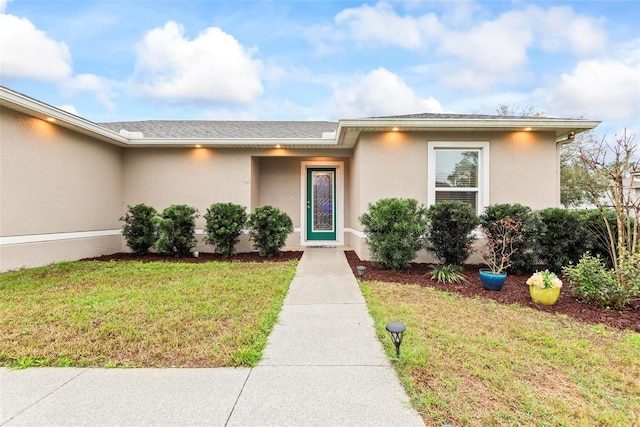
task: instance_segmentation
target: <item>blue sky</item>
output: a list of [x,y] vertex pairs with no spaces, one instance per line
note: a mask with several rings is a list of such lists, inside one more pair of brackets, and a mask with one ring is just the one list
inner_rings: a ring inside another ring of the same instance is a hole
[[156,119],[324,120],[426,112],[446,112],[492,114],[500,104],[532,106],[553,117],[582,117],[603,120],[602,132],[615,133],[626,127],[635,132],[640,128],[640,1],[630,1],[394,1],[182,1],[0,0],[0,81],[2,85],[97,122]]

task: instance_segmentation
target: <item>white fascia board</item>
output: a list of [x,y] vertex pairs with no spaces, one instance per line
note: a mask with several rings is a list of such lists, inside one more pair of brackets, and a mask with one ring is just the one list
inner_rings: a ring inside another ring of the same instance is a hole
[[127,145],[129,139],[122,136],[117,133],[102,127],[88,120],[21,94],[0,86],[0,105],[7,107],[45,121],[50,118],[55,119],[55,121],[50,121],[51,124],[69,128],[88,134],[116,145],[123,146]]
[[129,146],[136,147],[152,146],[165,147],[169,146],[178,147],[190,147],[196,145],[200,145],[204,147],[227,147],[231,148],[245,146],[263,146],[266,148],[272,148],[279,144],[283,148],[290,146],[325,146],[333,148],[337,144],[336,139],[320,138],[248,138],[226,139],[204,138],[145,138],[132,140]]
[[358,128],[379,128],[383,129],[396,127],[403,128],[452,128],[475,129],[508,129],[529,127],[550,130],[554,129],[575,128],[578,130],[588,130],[597,127],[602,121],[575,119],[567,119],[541,118],[531,119],[521,118],[511,119],[457,118],[429,119],[431,118],[413,119],[407,119],[397,118],[395,119],[370,119],[340,120],[338,130],[342,130],[343,127]]

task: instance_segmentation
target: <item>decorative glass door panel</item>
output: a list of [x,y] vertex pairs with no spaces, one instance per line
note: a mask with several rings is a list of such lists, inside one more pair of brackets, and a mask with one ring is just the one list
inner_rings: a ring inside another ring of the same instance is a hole
[[307,240],[315,240],[332,241],[336,240],[336,199],[335,195],[336,185],[336,168],[309,168],[307,171]]

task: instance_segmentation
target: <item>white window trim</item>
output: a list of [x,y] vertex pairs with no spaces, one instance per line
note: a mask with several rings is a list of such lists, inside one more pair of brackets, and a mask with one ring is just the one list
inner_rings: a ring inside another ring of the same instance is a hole
[[427,206],[435,205],[436,195],[436,175],[435,152],[438,149],[470,149],[479,150],[478,181],[478,193],[477,214],[480,215],[489,204],[490,186],[490,143],[487,141],[428,141],[428,174],[427,181],[428,185],[427,192]]

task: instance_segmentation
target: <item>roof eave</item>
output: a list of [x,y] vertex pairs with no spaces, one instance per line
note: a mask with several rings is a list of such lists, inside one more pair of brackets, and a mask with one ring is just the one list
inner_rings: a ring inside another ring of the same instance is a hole
[[571,132],[578,133],[593,129],[599,125],[602,121],[575,119],[566,119],[540,118],[530,119],[526,118],[518,119],[508,119],[458,118],[436,119],[388,118],[383,119],[376,118],[354,119],[340,120],[337,135],[337,145],[352,145],[356,142],[345,138],[347,129],[357,133],[370,131],[375,132],[391,131],[396,127],[400,131],[426,131],[430,130],[451,131],[524,131],[526,127],[530,131],[554,131],[558,140],[567,139],[567,135]]
[[224,148],[245,148],[249,147],[278,148],[289,148],[294,147],[298,148],[311,147],[316,148],[320,147],[333,148],[337,148],[335,138],[144,138],[130,140],[129,147],[172,147],[176,148],[185,147]]
[[115,132],[104,128],[88,120],[21,94],[0,86],[0,105],[28,115],[35,118],[88,135],[112,144],[123,147],[126,146],[129,140]]

